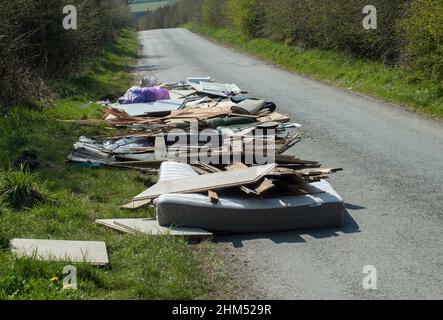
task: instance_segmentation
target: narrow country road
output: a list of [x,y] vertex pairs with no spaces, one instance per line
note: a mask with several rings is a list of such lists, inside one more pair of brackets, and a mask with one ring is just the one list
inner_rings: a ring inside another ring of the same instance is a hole
[[[397,107],[326,85],[280,69],[272,65],[208,41],[184,29],[143,31],[139,35],[143,50],[138,71],[143,74],[155,75],[160,81],[173,81],[185,79],[189,76],[210,76],[220,81],[233,82],[256,96],[276,103],[280,112],[290,114],[293,120],[304,124],[304,140],[289,151],[305,159],[319,160],[324,166],[344,167],[344,171],[333,176],[330,181],[347,203],[348,214],[345,227],[334,229],[218,237],[217,242],[229,248],[229,254],[238,258],[247,281],[267,299],[378,299],[443,298],[443,125]],[[375,266],[378,273],[378,290],[364,291],[362,284],[366,264]]]

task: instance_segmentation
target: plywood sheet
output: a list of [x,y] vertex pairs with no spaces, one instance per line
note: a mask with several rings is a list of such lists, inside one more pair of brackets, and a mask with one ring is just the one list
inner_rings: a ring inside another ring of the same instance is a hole
[[196,228],[173,227],[169,228],[164,227],[160,226],[157,220],[153,219],[112,219],[110,220],[97,220],[96,223],[124,232],[129,233],[142,233],[150,235],[165,235],[189,237],[206,238],[214,236],[212,233],[202,229]]
[[167,181],[161,181],[144,192],[134,198],[134,201],[158,198],[162,194],[183,193],[190,193],[201,192],[211,190],[215,190],[251,184],[257,182],[266,175],[273,171],[276,166],[275,164],[266,165],[247,168],[241,170],[221,172],[196,176],[191,179],[185,178]]
[[39,260],[48,261],[58,261],[83,262],[95,265],[105,265],[109,263],[109,261],[105,242],[87,241],[75,241],[53,240],[21,239],[13,239],[11,242],[11,249],[18,257],[33,257]]

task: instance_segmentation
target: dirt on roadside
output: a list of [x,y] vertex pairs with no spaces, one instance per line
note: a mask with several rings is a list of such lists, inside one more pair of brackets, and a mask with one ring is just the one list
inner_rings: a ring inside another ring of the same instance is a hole
[[265,295],[253,288],[252,281],[247,272],[248,262],[239,255],[231,250],[227,244],[211,242],[194,245],[193,250],[200,262],[200,267],[205,277],[209,292],[205,298],[219,300],[256,300],[263,299]]

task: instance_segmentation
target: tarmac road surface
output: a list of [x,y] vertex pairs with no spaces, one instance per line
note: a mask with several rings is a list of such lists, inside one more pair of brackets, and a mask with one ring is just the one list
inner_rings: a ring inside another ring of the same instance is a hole
[[[276,103],[280,112],[290,114],[293,120],[304,125],[304,140],[288,151],[304,159],[319,160],[324,166],[342,167],[346,170],[332,176],[330,181],[345,200],[348,211],[345,227],[323,230],[218,237],[217,241],[236,257],[244,270],[245,280],[265,298],[274,299],[420,299],[443,298],[443,127],[441,123],[388,104],[305,78],[239,52],[213,43],[183,29],[143,31],[138,35],[143,48],[138,70],[142,74],[155,75],[160,81],[173,81],[185,79],[189,76],[210,76],[220,81],[233,82],[256,96]],[[362,283],[364,277],[363,268],[368,265],[376,266],[378,290],[364,290]]]

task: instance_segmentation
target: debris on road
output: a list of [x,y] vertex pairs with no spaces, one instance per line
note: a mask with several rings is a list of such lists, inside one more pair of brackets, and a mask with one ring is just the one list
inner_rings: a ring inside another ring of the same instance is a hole
[[270,174],[275,167],[275,164],[269,164],[271,165],[248,167],[244,169],[233,171],[220,172],[197,175],[191,179],[186,178],[162,181],[161,181],[138,196],[134,197],[134,201],[153,199],[157,199],[160,195],[170,193],[193,193],[213,190],[226,189],[235,186],[249,185],[257,182],[267,174]]
[[[68,163],[77,166],[96,167],[107,166],[159,172],[159,182],[134,198],[121,209],[134,210],[149,206],[155,207],[158,220],[159,226],[168,230],[173,226],[197,228],[220,232],[257,232],[307,228],[328,227],[342,225],[345,211],[343,201],[325,180],[341,168],[322,168],[319,162],[301,159],[284,153],[301,140],[300,124],[292,122],[289,116],[278,113],[275,103],[253,97],[234,84],[214,82],[210,77],[193,77],[186,80],[173,83],[154,84],[152,79],[148,80],[149,87],[133,87],[116,103],[106,103],[101,120],[81,120],[68,122],[83,125],[99,125],[103,123],[108,127],[118,129],[112,135],[92,138],[80,137],[68,159]],[[118,223],[100,220],[96,222],[118,229],[127,228]]]
[[[311,184],[305,184],[295,175],[290,175],[286,185],[272,185],[276,182],[272,177],[273,172],[258,184],[248,185],[238,185],[237,188],[217,190],[218,200],[215,204],[206,193],[194,193],[182,194],[166,192],[155,200],[155,207],[159,224],[163,226],[180,225],[180,226],[197,227],[219,233],[255,233],[341,226],[344,222],[344,207],[343,200],[325,179]],[[164,162],[161,166],[159,184],[167,181],[173,185],[175,181],[192,180],[200,176],[190,165],[172,162]],[[301,189],[298,183],[302,183],[309,190]],[[261,195],[260,190],[265,190]],[[296,181],[291,181],[293,177]]]

